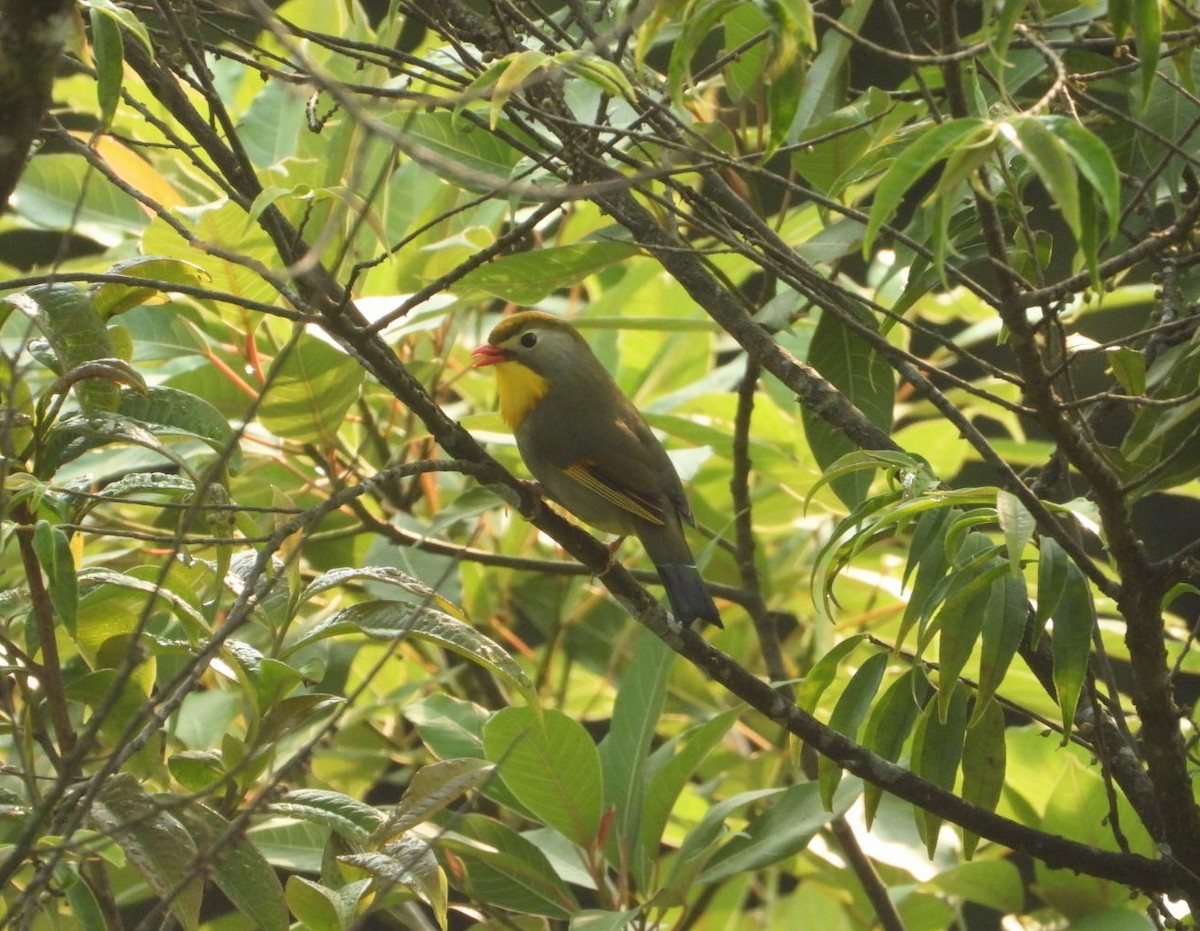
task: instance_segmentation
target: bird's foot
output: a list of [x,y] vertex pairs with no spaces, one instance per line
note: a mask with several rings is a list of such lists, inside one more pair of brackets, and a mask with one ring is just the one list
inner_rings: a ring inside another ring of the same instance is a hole
[[546,494],[544,486],[540,482],[521,480],[518,483],[529,495],[531,502],[531,510],[528,516],[532,520],[536,520],[541,514],[545,506],[545,500]]
[[599,577],[608,573],[617,562],[616,553],[627,536],[623,535],[604,545],[607,551],[607,556],[603,568],[596,573],[594,577]]

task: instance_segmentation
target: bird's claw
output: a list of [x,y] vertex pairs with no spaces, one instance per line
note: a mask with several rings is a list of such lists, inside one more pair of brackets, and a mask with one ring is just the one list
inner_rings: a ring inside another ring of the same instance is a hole
[[545,506],[545,489],[541,482],[521,480],[517,482],[527,493],[531,502],[531,509],[528,516],[530,520],[536,520],[541,514]]
[[618,549],[626,538],[623,534],[609,543],[605,544],[607,554],[604,566],[596,575],[596,577],[602,576],[608,573],[617,562],[616,554]]

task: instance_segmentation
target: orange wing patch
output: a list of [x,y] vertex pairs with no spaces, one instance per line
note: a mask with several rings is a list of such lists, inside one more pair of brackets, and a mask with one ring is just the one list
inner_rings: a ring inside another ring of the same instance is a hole
[[570,477],[611,503],[633,514],[643,520],[660,526],[665,524],[665,520],[663,508],[644,496],[618,487],[592,468],[592,464],[586,460],[581,460],[567,466],[564,470]]

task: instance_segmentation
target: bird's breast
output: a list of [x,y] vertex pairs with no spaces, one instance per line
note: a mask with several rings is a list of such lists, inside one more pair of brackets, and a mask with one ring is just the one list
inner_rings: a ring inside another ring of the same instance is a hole
[[500,414],[509,428],[515,431],[529,413],[545,395],[549,386],[547,380],[520,362],[503,362],[495,366],[499,399]]

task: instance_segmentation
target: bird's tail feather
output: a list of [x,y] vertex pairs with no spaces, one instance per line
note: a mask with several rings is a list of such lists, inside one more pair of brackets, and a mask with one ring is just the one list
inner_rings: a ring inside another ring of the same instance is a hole
[[697,618],[718,627],[723,627],[718,610],[697,568],[689,564],[655,564],[666,591],[673,615],[682,626],[690,626]]

